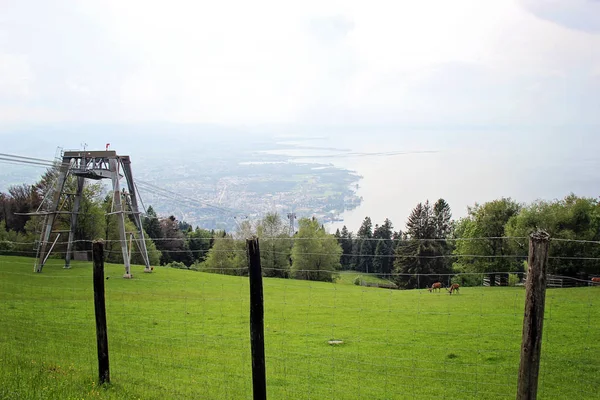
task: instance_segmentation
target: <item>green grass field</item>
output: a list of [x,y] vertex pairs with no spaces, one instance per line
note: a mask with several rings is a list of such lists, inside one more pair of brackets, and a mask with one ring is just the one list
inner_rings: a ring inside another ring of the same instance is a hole
[[347,284],[351,285],[354,284],[354,280],[359,276],[364,282],[376,284],[390,284],[391,282],[373,275],[351,271],[343,271],[338,274],[338,278],[335,283],[342,284]]
[[[112,384],[98,388],[91,263],[75,263],[72,270],[63,270],[60,260],[50,260],[41,274],[32,273],[33,259],[0,256],[0,399],[252,399],[248,287],[247,278],[162,268],[143,275],[141,267],[133,267],[134,280],[122,279],[122,266],[106,265],[106,298]],[[524,298],[524,288],[463,288],[458,296],[419,290],[402,291],[353,286],[354,273],[334,284],[265,278],[265,333],[269,399],[502,399],[515,397],[519,362]],[[600,382],[600,287],[548,290],[539,391],[539,399],[598,399]],[[343,340],[343,344],[334,346],[327,344],[330,339]]]

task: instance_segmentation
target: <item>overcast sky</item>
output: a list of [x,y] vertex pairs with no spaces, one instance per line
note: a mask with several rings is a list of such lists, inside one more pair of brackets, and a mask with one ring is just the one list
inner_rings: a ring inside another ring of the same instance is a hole
[[119,0],[77,1],[61,0],[0,0],[0,124],[67,122],[145,122],[160,121],[206,123],[232,125],[350,123],[514,125],[599,125],[600,121],[600,0],[436,0],[406,1],[358,0],[249,1]]

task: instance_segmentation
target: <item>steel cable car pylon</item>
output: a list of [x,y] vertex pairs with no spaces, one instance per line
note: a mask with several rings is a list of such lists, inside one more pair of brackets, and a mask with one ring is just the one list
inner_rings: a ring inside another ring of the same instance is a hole
[[[125,269],[125,278],[131,278],[130,261],[132,246],[127,243],[125,228],[125,214],[131,214],[139,236],[136,241],[145,265],[144,272],[151,272],[142,223],[138,206],[137,193],[131,169],[131,162],[129,156],[118,156],[115,151],[65,151],[62,157],[62,161],[59,167],[57,182],[49,208],[46,212],[34,213],[32,215],[46,215],[46,221],[42,231],[35,271],[40,273],[59,236],[56,236],[52,242],[53,226],[59,213],[71,214],[69,235],[65,260],[65,268],[70,268],[70,264],[74,238],[85,179],[111,179],[113,192],[113,202],[114,210],[106,215],[116,214],[117,218],[120,241]],[[60,199],[65,196],[64,187],[69,173],[77,177],[77,189],[74,195],[73,208],[70,212],[59,210]],[[122,192],[120,188],[120,180],[123,176],[118,171],[123,170],[129,192]],[[126,203],[130,206],[130,211],[126,211],[123,206],[122,196],[127,196]]]

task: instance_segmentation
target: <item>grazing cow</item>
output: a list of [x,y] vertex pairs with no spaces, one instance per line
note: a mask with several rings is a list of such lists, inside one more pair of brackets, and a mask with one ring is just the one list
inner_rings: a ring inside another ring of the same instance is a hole
[[430,288],[428,288],[429,292],[431,292],[436,289],[439,291],[437,292],[441,291],[442,285],[440,282],[434,282]]
[[451,285],[449,289],[446,290],[451,294],[452,294],[455,290],[458,295],[459,291],[459,284],[455,283]]
[[593,285],[600,285],[600,277],[593,277],[591,280]]

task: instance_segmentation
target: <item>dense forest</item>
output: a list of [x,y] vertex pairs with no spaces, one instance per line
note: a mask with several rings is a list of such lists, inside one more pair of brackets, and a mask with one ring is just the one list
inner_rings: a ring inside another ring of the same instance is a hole
[[[442,198],[431,204],[428,200],[416,205],[406,221],[404,230],[396,230],[389,219],[374,225],[370,217],[366,217],[355,234],[345,226],[331,235],[315,218],[300,218],[296,230],[291,236],[288,223],[278,213],[270,213],[255,221],[243,220],[233,232],[209,230],[192,226],[171,216],[160,218],[149,205],[143,220],[147,246],[152,264],[203,271],[242,275],[247,273],[245,238],[255,236],[259,238],[264,275],[271,277],[334,281],[338,270],[352,270],[386,277],[402,288],[425,287],[442,275],[458,273],[524,272],[528,250],[528,235],[535,230],[544,229],[551,235],[549,273],[582,278],[599,273],[600,243],[600,205],[597,199],[580,197],[570,194],[563,199],[522,204],[507,197],[469,207],[467,217],[453,220],[450,205]],[[25,214],[39,210],[54,178],[54,170],[48,170],[35,185],[11,186],[6,193],[0,193],[0,254],[35,256],[35,243],[39,240],[42,218]],[[92,239],[105,239],[107,262],[122,262],[115,216],[112,212],[112,193],[106,193],[100,184],[87,184],[84,190],[75,237],[75,250],[89,251]],[[56,230],[68,230],[69,223],[68,214],[57,217]],[[66,241],[59,241],[54,252],[54,257],[63,257],[66,250]],[[135,232],[133,221],[128,219],[125,226],[128,232]],[[132,262],[141,263],[141,256],[133,251]],[[62,208],[69,209],[71,199],[68,195]],[[67,185],[74,192],[75,180],[68,180]]]

